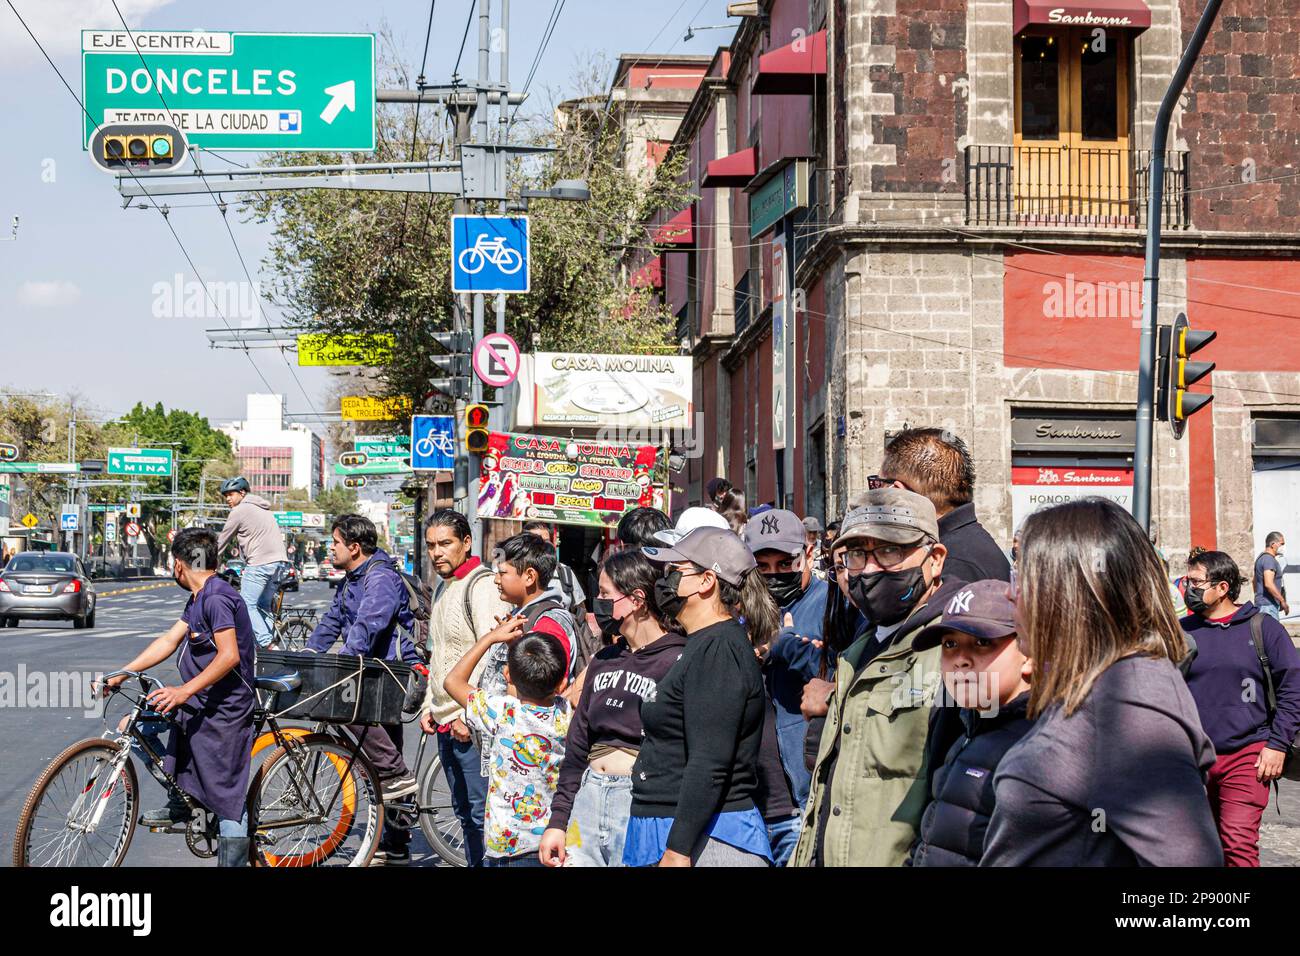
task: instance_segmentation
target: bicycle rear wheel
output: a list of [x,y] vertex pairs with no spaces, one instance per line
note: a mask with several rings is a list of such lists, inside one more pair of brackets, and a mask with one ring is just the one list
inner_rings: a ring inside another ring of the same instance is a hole
[[312,625],[302,619],[283,622],[276,634],[279,650],[290,651],[301,651],[306,650],[307,642],[313,631]]
[[452,810],[451,795],[439,757],[435,753],[421,771],[417,794],[420,827],[428,843],[443,861],[452,866],[465,867],[467,863],[462,826]]
[[22,808],[16,829],[12,862],[15,867],[92,866],[115,867],[121,865],[134,834],[139,789],[134,766],[129,757],[118,771],[109,773],[115,760],[121,756],[121,742],[94,738],[76,742],[56,757],[37,780]]
[[249,811],[255,826],[254,854],[261,864],[274,867],[367,866],[375,852],[383,825],[383,811],[377,773],[364,755],[350,744],[327,734],[311,734],[286,741],[269,755],[250,784]]

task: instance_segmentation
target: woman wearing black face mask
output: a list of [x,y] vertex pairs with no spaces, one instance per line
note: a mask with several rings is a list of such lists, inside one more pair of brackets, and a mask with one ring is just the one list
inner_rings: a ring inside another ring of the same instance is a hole
[[553,866],[622,866],[622,852],[632,798],[631,772],[642,740],[641,702],[655,697],[657,685],[682,654],[686,640],[655,604],[654,592],[658,569],[639,551],[622,551],[607,557],[601,569],[594,609],[604,639],[613,642],[591,660],[571,722],[548,827],[540,843],[541,862]]

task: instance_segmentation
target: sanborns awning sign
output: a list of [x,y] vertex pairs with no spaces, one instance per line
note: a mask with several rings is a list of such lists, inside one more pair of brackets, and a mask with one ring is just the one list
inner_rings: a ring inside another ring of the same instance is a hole
[[83,146],[88,145],[98,123],[166,123],[179,128],[190,145],[231,150],[373,150],[375,146],[375,100],[374,37],[370,34],[255,33],[83,30],[83,68]]

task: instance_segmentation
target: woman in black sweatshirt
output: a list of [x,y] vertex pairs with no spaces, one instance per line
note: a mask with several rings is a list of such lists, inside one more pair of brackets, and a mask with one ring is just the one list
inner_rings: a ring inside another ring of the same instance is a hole
[[633,798],[623,860],[629,866],[764,866],[770,863],[770,847],[763,819],[755,804],[759,747],[764,721],[764,687],[760,667],[739,615],[754,624],[756,633],[775,632],[775,609],[751,553],[740,538],[729,530],[705,527],[690,532],[670,548],[643,548],[645,554],[664,569],[654,588],[659,608],[679,621],[688,636],[684,653],[659,683],[655,699],[643,702],[641,713],[645,736],[633,772]]
[[632,769],[642,742],[641,703],[655,698],[658,684],[683,653],[687,637],[670,629],[654,599],[654,584],[659,570],[639,551],[621,551],[605,559],[599,575],[595,612],[605,639],[616,638],[591,660],[571,722],[548,826],[540,844],[540,859],[548,866],[620,866],[632,797]]

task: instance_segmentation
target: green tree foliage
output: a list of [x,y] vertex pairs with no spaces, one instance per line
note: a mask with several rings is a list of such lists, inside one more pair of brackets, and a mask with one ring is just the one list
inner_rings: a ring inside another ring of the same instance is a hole
[[[450,196],[335,190],[311,190],[267,194],[250,201],[248,208],[276,231],[266,267],[287,322],[305,332],[392,334],[397,345],[371,387],[372,394],[410,398],[419,409],[436,374],[427,357],[442,353],[430,334],[452,329],[453,296],[450,291]],[[691,199],[681,181],[683,157],[662,164],[648,181],[624,167],[624,131],[605,115],[538,127],[517,126],[511,140],[554,149],[540,158],[517,162],[510,168],[513,187],[544,188],[563,178],[584,178],[591,188],[590,202],[531,201],[531,294],[508,296],[507,330],[528,349],[537,335],[542,349],[623,352],[665,349],[671,344],[674,318],[644,291],[629,288],[627,276],[653,253],[645,222],[654,212],[674,213]],[[374,154],[284,154],[274,160],[282,165],[351,162],[405,162],[415,158],[453,160],[456,151],[440,108],[426,105],[416,121],[414,107],[383,107],[377,119],[377,146]],[[410,80],[390,67],[387,79],[404,86]],[[497,213],[496,202],[480,211]],[[495,133],[496,107],[490,122]]]

